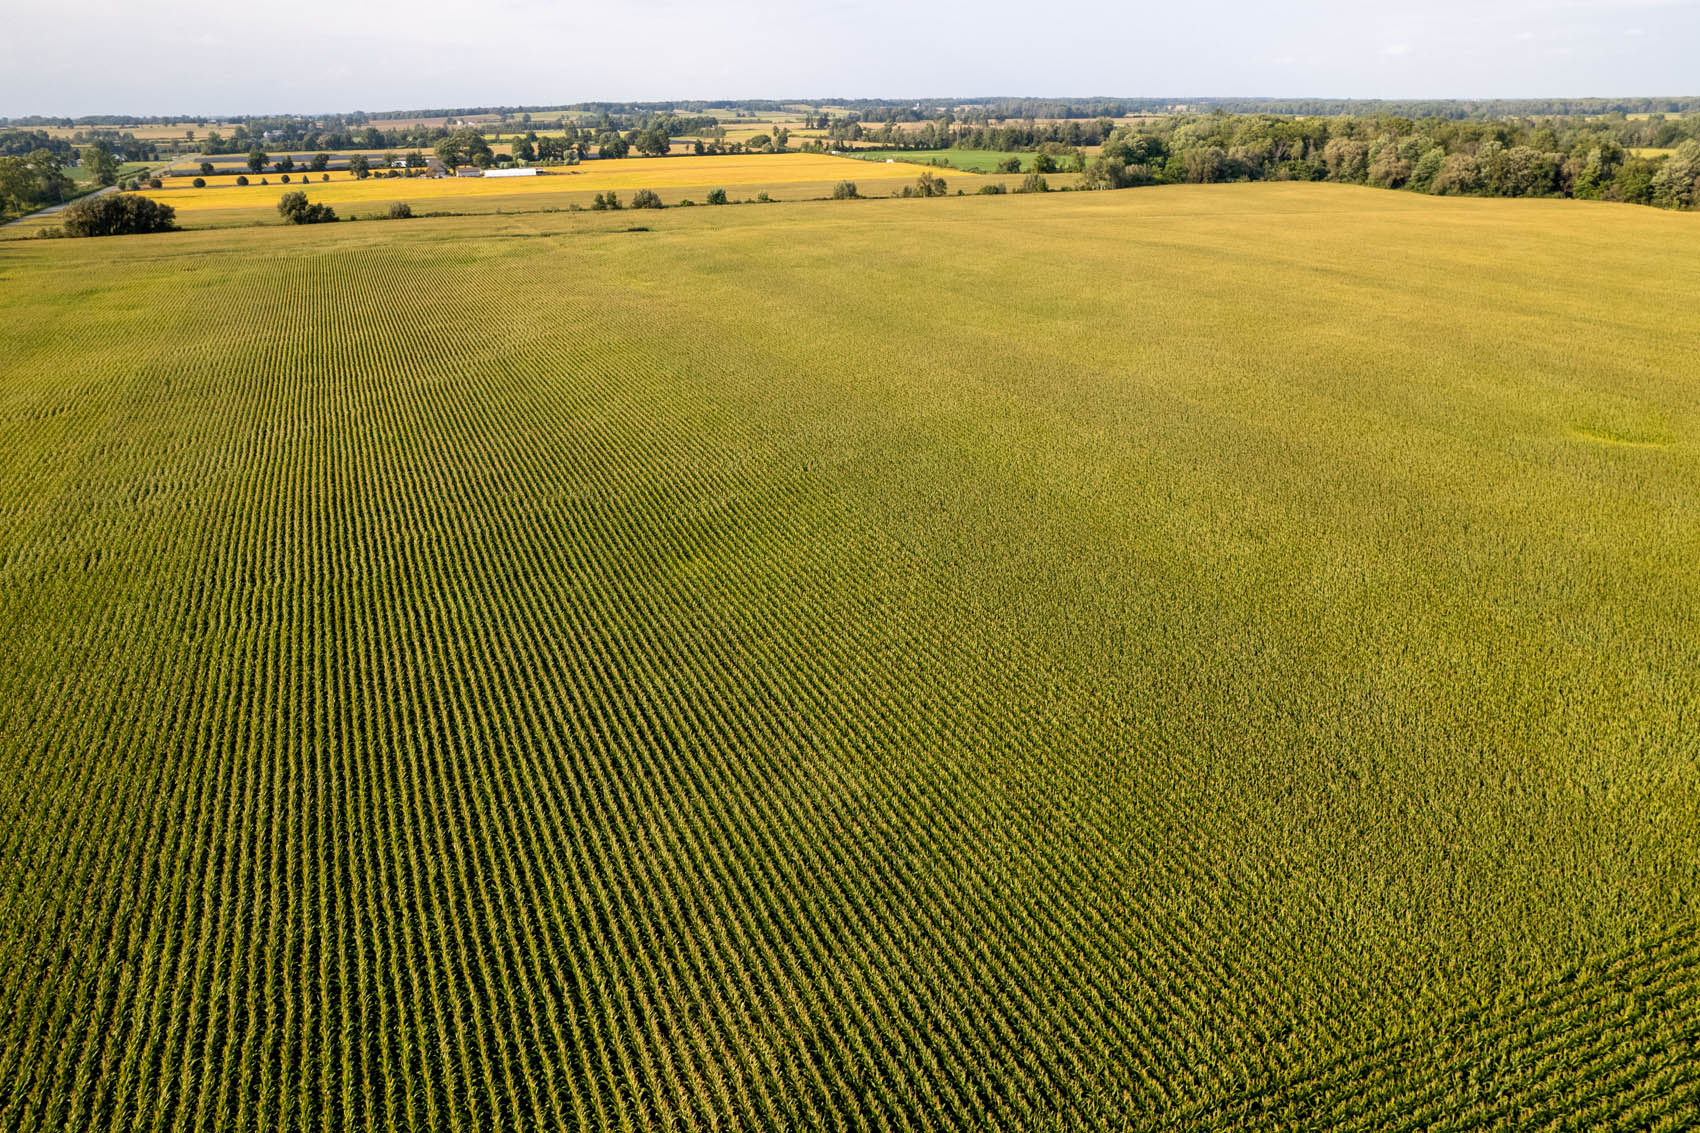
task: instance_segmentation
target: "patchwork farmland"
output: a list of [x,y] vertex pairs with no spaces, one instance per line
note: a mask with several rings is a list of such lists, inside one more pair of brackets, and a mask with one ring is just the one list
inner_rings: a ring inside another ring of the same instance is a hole
[[[272,173],[263,186],[255,174],[250,185],[237,186],[228,178],[218,178],[203,188],[194,188],[192,175],[172,176],[145,194],[174,208],[186,228],[276,222],[276,202],[283,192],[302,188],[314,200],[355,216],[380,214],[389,203],[403,200],[420,212],[466,213],[548,211],[588,206],[595,195],[612,191],[627,198],[638,189],[651,189],[669,206],[688,199],[701,205],[710,191],[721,188],[736,198],[748,199],[764,192],[777,199],[804,200],[829,196],[838,181],[851,180],[865,196],[884,196],[913,183],[920,174],[939,172],[929,166],[904,162],[876,164],[823,154],[790,153],[587,162],[578,166],[553,168],[529,178],[356,178],[347,172],[297,174],[288,184]],[[973,192],[986,183],[1018,187],[1020,177],[983,177],[963,173],[951,187]],[[1071,182],[1066,175],[1058,180],[1059,186]]]
[[1691,1128],[1700,1122],[1700,570],[1700,227],[1694,214],[1579,202],[1438,198],[1344,186],[1273,183],[964,199],[802,203],[633,214],[541,214],[0,244],[0,963],[0,1129],[1022,1128]]

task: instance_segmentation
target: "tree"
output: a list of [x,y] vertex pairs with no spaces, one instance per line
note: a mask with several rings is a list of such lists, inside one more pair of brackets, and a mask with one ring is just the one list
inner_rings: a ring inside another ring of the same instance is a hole
[[88,170],[92,181],[101,186],[111,186],[117,183],[119,168],[119,162],[105,146],[94,145],[87,148],[82,155],[82,163]]
[[63,228],[67,235],[75,237],[89,237],[163,232],[175,230],[174,209],[149,198],[132,194],[110,194],[86,198],[70,205],[61,214]]
[[1384,188],[1398,188],[1404,185],[1411,177],[1414,171],[1413,163],[1400,157],[1396,146],[1390,144],[1379,147],[1369,165],[1367,173],[1367,183]]
[[286,174],[294,170],[295,163],[292,157],[286,155],[274,162],[274,171]]
[[621,209],[622,205],[616,193],[610,190],[607,194],[599,193],[593,198],[592,209],[596,211],[615,210]]
[[1424,151],[1416,161],[1406,186],[1418,192],[1428,193],[1433,191],[1433,184],[1443,165],[1447,156],[1443,146],[1436,145]]
[[1022,193],[1043,193],[1049,191],[1048,183],[1043,175],[1033,171],[1027,175],[1018,191]]
[[748,148],[754,151],[761,151],[771,149],[773,143],[773,139],[770,135],[763,133],[751,137],[746,144]]
[[511,150],[513,158],[517,161],[533,161],[536,157],[536,148],[531,141],[522,138],[516,140],[512,145]]
[[659,209],[663,207],[660,197],[651,189],[640,189],[633,193],[631,207],[635,209]]
[[1579,199],[1598,199],[1606,193],[1625,157],[1625,152],[1622,146],[1608,138],[1590,148],[1584,166],[1577,174],[1572,185],[1572,194]]
[[269,159],[267,154],[256,148],[249,152],[247,159],[247,165],[251,172],[257,174],[263,170]]
[[394,202],[389,206],[388,215],[389,219],[404,219],[411,218],[413,215],[410,204],[404,202]]
[[1022,172],[1022,159],[1018,156],[1013,155],[999,161],[995,168],[996,172],[1004,174],[1016,174]]
[[[1035,155],[1032,165],[1032,172],[1040,174],[1053,173],[1057,171],[1057,164],[1054,158],[1048,153],[1040,152]],[[1017,169],[1011,172],[1019,171],[1019,161],[1017,162]]]
[[34,203],[39,204],[52,204],[65,200],[72,190],[72,183],[63,173],[63,163],[57,152],[44,148],[38,148],[30,152],[23,160],[33,186]]
[[1194,147],[1183,150],[1171,160],[1171,166],[1178,160],[1180,167],[1178,180],[1200,184],[1216,183],[1226,179],[1229,170],[1226,150],[1218,146],[1211,145]]
[[724,188],[716,188],[708,192],[706,199],[706,203],[710,205],[723,205],[727,203],[727,194]]
[[856,183],[844,179],[836,184],[832,192],[832,199],[838,200],[851,199],[856,199],[860,196]]
[[1084,172],[1081,182],[1081,187],[1088,190],[1119,189],[1133,183],[1130,177],[1129,168],[1123,160],[1117,157],[1099,156],[1090,162]]
[[29,169],[27,160],[20,156],[6,155],[0,157],[0,206],[7,211],[24,211],[30,207],[33,199],[34,179]]
[[338,219],[333,209],[323,204],[310,204],[304,191],[297,190],[283,195],[276,208],[286,224],[300,225],[333,222]]
[[310,159],[308,167],[310,171],[319,172],[326,170],[330,159],[330,154],[323,152],[315,154],[312,159]]
[[1688,141],[1676,149],[1675,153],[1668,155],[1650,180],[1652,203],[1669,208],[1689,208],[1700,204],[1700,141]]
[[1643,157],[1629,157],[1619,168],[1612,181],[1609,195],[1610,199],[1627,203],[1650,204],[1653,200],[1653,181],[1660,168],[1657,162]]
[[1429,192],[1439,195],[1474,193],[1481,185],[1481,170],[1476,158],[1472,154],[1456,153],[1446,157],[1432,180]]
[[350,161],[349,166],[350,172],[359,180],[367,179],[371,173],[368,159],[365,154],[356,154]]
[[214,172],[214,165],[210,162],[204,161],[200,163],[200,172],[205,176],[211,176]]
[[927,197],[942,196],[946,195],[946,181],[928,171],[922,173],[917,180],[916,187],[919,196]]

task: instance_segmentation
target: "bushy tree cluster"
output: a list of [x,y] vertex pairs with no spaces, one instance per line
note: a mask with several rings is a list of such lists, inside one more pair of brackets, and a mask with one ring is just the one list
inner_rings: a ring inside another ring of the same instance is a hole
[[91,197],[75,202],[66,208],[61,215],[62,227],[66,235],[77,237],[90,237],[164,232],[176,229],[175,212],[172,207],[143,196],[125,193],[115,193]]
[[1601,120],[1477,121],[1392,117],[1283,118],[1274,115],[1177,116],[1114,130],[1097,157],[1085,166],[1084,188],[1118,188],[1144,184],[1271,180],[1331,181],[1444,195],[1602,199],[1684,208],[1696,205],[1695,179],[1700,176],[1700,140],[1682,141],[1671,155],[1638,156],[1618,140],[1618,125]]
[[297,190],[284,194],[276,208],[286,224],[301,225],[334,222],[339,218],[329,205],[310,203],[304,191]]
[[46,149],[39,149],[22,156],[10,155],[0,156],[0,208],[8,212],[21,213],[61,202],[69,197],[73,188],[72,181],[63,173],[63,164],[57,152]]

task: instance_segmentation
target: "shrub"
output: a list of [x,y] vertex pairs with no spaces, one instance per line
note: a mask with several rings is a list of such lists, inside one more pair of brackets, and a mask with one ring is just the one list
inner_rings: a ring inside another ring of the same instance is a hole
[[1020,156],[1012,156],[998,162],[996,166],[996,172],[1008,174],[1020,173],[1022,169],[1022,162]]
[[207,183],[203,177],[196,177],[192,182],[193,187],[198,188],[205,188]]
[[280,176],[281,183],[286,184],[290,183],[291,178],[289,174],[284,174]]
[[78,201],[67,207],[62,214],[64,231],[71,237],[88,237],[160,232],[174,230],[175,209],[169,206],[138,195],[110,194]]
[[946,194],[946,180],[938,177],[929,171],[924,173],[917,179],[916,188],[917,195],[924,197],[942,196]]
[[596,211],[618,210],[623,207],[616,193],[611,190],[605,194],[597,193],[593,200],[592,209]]
[[389,219],[408,219],[414,215],[408,202],[395,202],[390,205],[387,215]]
[[717,188],[707,193],[706,202],[710,205],[723,205],[727,203],[727,196],[726,191],[722,188]]
[[310,204],[305,192],[297,190],[283,195],[277,206],[278,212],[287,224],[311,224],[337,221],[337,217],[333,209],[324,204]]
[[651,189],[639,189],[633,195],[631,207],[635,209],[659,209],[664,207],[658,194]]
[[1024,193],[1041,193],[1049,191],[1049,187],[1045,177],[1041,174],[1034,172],[1027,175],[1018,191]]
[[247,186],[249,183],[249,178],[245,175],[239,175],[236,179],[236,184],[239,186]]
[[1004,194],[1008,191],[1003,184],[987,184],[980,187],[978,191],[979,195],[995,195]]
[[758,192],[756,199],[756,203],[773,203],[773,199],[766,190]]
[[147,181],[149,188],[156,190],[162,188],[162,182],[160,178],[156,177],[152,177]]
[[832,199],[838,200],[849,199],[855,199],[859,197],[858,189],[854,182],[846,180],[837,183],[834,187],[832,193]]

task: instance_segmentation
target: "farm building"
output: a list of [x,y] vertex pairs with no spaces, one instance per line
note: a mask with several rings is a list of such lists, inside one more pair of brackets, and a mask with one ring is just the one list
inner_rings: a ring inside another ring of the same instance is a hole
[[485,170],[485,177],[520,177],[537,175],[539,171],[534,168],[503,168]]
[[484,175],[484,171],[476,166],[468,165],[456,166],[455,173],[455,177],[479,177]]

